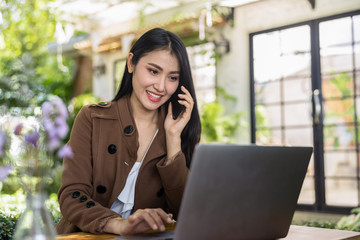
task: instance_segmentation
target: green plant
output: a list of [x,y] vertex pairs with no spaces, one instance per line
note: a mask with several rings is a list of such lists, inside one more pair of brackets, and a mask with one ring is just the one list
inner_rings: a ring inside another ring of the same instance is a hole
[[[317,220],[311,221],[304,221],[296,225],[301,225],[315,227],[324,228],[337,229],[342,230],[355,231],[360,232],[360,206],[359,208],[355,208],[351,210],[350,215],[343,216],[340,220],[336,221],[330,221],[330,220],[322,222]],[[292,223],[295,224],[297,223]]]
[[[0,239],[6,240],[11,239],[17,222],[21,214],[25,208],[25,195],[22,190],[18,190],[15,194],[1,194],[0,197]],[[62,216],[60,210],[56,194],[52,193],[46,201],[46,205],[53,220],[54,224],[57,224]]]
[[302,222],[301,226],[302,225],[304,226],[315,227],[322,228],[335,229],[336,227],[336,220],[335,222],[333,221],[327,221],[323,222],[315,220],[316,221],[306,221]]
[[343,147],[354,146],[356,141],[356,132],[360,138],[360,132],[355,129],[353,125],[345,124],[355,121],[355,112],[356,112],[352,97],[350,97],[354,94],[353,83],[353,77],[349,74],[345,72],[337,73],[332,71],[332,74],[328,81],[324,83],[324,92],[326,99],[325,104],[325,119],[324,121],[327,126],[336,122],[337,126],[334,128],[328,127],[324,129],[324,137],[327,142],[336,148]]
[[[200,110],[200,116],[202,127],[202,134],[201,138],[203,142],[235,142],[235,134],[238,129],[244,124],[241,117],[245,114],[241,112],[225,115],[225,107],[217,100],[207,103],[203,104]],[[222,95],[225,100],[235,101],[237,99],[227,94],[223,88],[217,89],[217,93]]]
[[0,239],[12,239],[12,236],[14,232],[17,221],[25,207],[25,197],[24,193],[20,190],[15,193],[10,195],[6,194],[1,194],[0,197]]
[[255,108],[256,128],[256,141],[259,143],[263,144],[267,144],[271,142],[272,140],[272,136],[271,131],[269,128],[269,119],[268,119],[265,106],[261,104],[259,104],[255,106]]
[[343,230],[357,231],[360,232],[360,208],[355,208],[351,210],[351,214],[347,216],[342,217],[338,222],[336,226],[336,228]]
[[84,93],[72,99],[70,106],[71,109],[70,114],[72,114],[76,116],[77,114],[84,105],[98,103],[100,100],[100,98],[95,96],[91,93]]
[[69,111],[70,113],[67,122],[70,128],[70,130],[66,139],[64,140],[68,141],[70,136],[72,126],[76,116],[82,107],[85,105],[98,103],[100,100],[100,98],[95,96],[91,93],[84,93],[73,98],[70,103],[69,107]]
[[13,239],[12,238],[12,236],[14,232],[16,223],[16,219],[11,217],[8,217],[4,216],[2,212],[0,212],[0,239],[7,240]]
[[338,90],[342,97],[347,97],[352,95],[353,93],[353,89],[351,88],[352,80],[352,76],[345,72],[341,72],[340,74],[335,73],[337,72],[332,72],[333,77],[330,78],[329,81],[332,85],[336,87],[337,91]]
[[51,193],[53,194],[50,194],[49,198],[46,202],[46,205],[49,210],[50,213],[53,219],[54,224],[57,224],[60,220],[62,216],[59,205],[56,193]]

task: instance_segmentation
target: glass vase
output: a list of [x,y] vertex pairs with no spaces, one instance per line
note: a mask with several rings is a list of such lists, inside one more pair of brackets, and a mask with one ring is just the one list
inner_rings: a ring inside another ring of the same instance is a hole
[[21,215],[16,225],[13,240],[56,240],[56,233],[54,224],[49,212],[45,205],[45,201],[47,195],[43,193],[36,193],[32,194],[27,194],[26,207],[24,211]]

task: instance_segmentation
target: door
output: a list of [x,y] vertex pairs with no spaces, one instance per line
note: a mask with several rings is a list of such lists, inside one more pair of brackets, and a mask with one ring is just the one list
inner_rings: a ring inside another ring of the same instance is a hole
[[314,151],[299,199],[300,207],[311,209],[347,212],[352,208],[359,205],[359,179],[358,164],[359,160],[358,127],[358,115],[360,108],[358,98],[360,90],[360,16],[359,12],[351,14],[322,19],[257,33],[250,34],[251,57],[252,115],[252,143],[268,145],[281,145],[314,146]]

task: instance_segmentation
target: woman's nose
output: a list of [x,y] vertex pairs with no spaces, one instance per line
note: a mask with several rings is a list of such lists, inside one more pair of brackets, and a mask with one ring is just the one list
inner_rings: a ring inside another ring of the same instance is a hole
[[164,92],[165,88],[165,81],[166,83],[165,79],[166,81],[165,77],[159,77],[156,82],[155,81],[154,88],[159,92]]

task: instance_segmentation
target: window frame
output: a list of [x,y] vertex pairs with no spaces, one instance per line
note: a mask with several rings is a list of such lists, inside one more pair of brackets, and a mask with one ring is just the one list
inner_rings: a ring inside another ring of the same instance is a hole
[[[251,115],[250,129],[251,143],[255,144],[256,142],[255,94],[254,63],[254,47],[253,42],[254,36],[261,34],[307,25],[310,27],[310,41],[311,46],[310,50],[311,60],[311,76],[312,90],[317,89],[321,90],[322,81],[320,61],[320,44],[319,35],[320,37],[319,27],[320,23],[331,20],[358,15],[360,14],[360,10],[334,15],[297,23],[260,31],[251,33],[249,35],[249,54],[250,88],[250,117]],[[325,212],[348,214],[354,207],[340,206],[332,206],[326,205],[325,196],[325,173],[324,164],[323,121],[323,111],[320,115],[320,124],[313,125],[314,145],[314,168],[315,200],[314,204],[298,204],[297,209],[302,210]],[[360,180],[359,171],[357,171],[357,194],[360,202],[360,188],[359,184]],[[356,143],[356,153],[359,154],[359,141],[357,138]],[[359,158],[357,162],[359,169]],[[354,126],[359,127],[359,123]],[[355,112],[355,119],[357,115]]]

